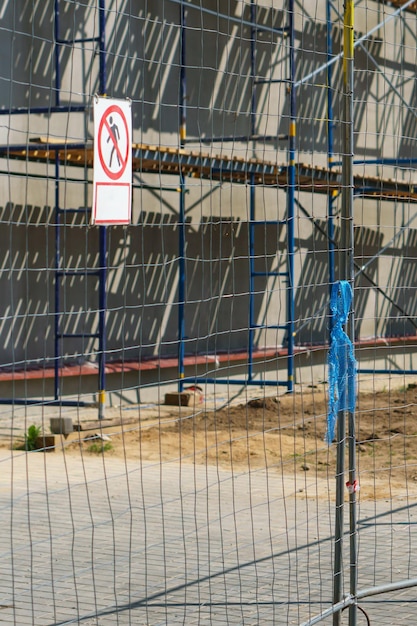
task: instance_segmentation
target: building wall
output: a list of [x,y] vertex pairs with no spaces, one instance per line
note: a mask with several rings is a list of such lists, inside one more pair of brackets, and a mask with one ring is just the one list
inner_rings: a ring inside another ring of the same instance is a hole
[[[0,292],[5,294],[0,319],[1,365],[47,361],[54,357],[55,230],[60,231],[60,266],[70,270],[98,268],[98,230],[88,225],[88,213],[66,214],[63,225],[57,227],[54,165],[18,163],[2,159],[0,181]],[[176,355],[178,331],[178,179],[174,176],[135,174],[132,226],[108,228],[108,279],[107,346],[110,359]],[[204,180],[187,179],[185,352],[198,353],[247,349],[249,340],[249,186]],[[186,10],[186,88],[188,149],[287,163],[287,142],[278,140],[201,143],[202,137],[237,137],[251,132],[251,37],[249,5],[236,0],[223,4],[231,19],[216,16],[218,1],[206,0],[202,10]],[[107,96],[132,99],[134,142],[178,147],[181,40],[179,3],[166,1],[136,2],[134,13],[128,1],[107,3]],[[11,108],[56,105],[53,2],[6,0],[1,10],[0,65],[0,144],[23,144],[40,135],[75,141],[93,140],[91,113],[3,114]],[[355,158],[410,157],[415,154],[415,17],[410,13],[406,27],[398,18],[389,21],[363,44],[355,50]],[[400,229],[414,214],[413,204],[359,197],[355,202],[356,255],[359,268],[390,244],[366,269],[377,290],[365,276],[358,277],[355,306],[357,332],[361,337],[416,334],[412,320],[417,312],[413,289],[417,231]],[[327,195],[298,191],[297,196],[295,273],[296,342],[319,345],[327,340],[328,264]],[[297,156],[299,161],[326,167],[328,154],[327,77],[323,69],[297,89]],[[60,104],[90,103],[99,89],[97,56],[93,42],[62,45]],[[288,79],[288,38],[270,31],[286,24],[282,1],[259,3],[257,21],[268,29],[257,33],[256,76]],[[319,1],[303,12],[296,6],[296,81],[311,74],[326,62],[325,2]],[[94,333],[98,322],[98,286],[95,277],[65,277],[61,291],[62,331]],[[257,85],[256,133],[272,135],[288,134],[289,104],[286,82]],[[259,325],[270,326],[285,323],[286,279],[270,275],[255,278],[254,317]],[[266,273],[285,269],[287,248],[286,229],[282,224],[256,226],[255,270]],[[88,3],[60,2],[60,36],[68,41],[97,34],[97,7]],[[60,167],[59,206],[64,209],[90,207],[92,171]],[[287,197],[284,189],[256,188],[256,220],[280,220],[286,216]],[[341,62],[333,65],[334,153],[337,161],[343,150]],[[369,1],[356,12],[358,38],[395,10]],[[64,342],[67,361],[95,360],[98,341],[84,338]],[[414,180],[414,166],[402,169],[378,164],[367,166],[367,174]],[[254,342],[260,347],[284,344],[286,332],[272,328],[257,329]],[[334,54],[341,52],[342,28],[336,25],[332,32]],[[334,199],[336,239],[340,230],[341,199]]]

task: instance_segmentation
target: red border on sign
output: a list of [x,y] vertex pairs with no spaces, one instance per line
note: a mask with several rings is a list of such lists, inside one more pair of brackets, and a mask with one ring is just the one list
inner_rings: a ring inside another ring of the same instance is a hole
[[[97,193],[96,196],[96,200],[93,209],[93,219],[95,224],[118,224],[122,225],[131,223],[131,196],[129,193],[129,198],[130,198],[128,210],[129,214],[129,218],[125,220],[116,219],[114,220],[96,220],[97,210]],[[127,187],[131,188],[129,183],[110,183],[102,182],[100,183],[96,183],[95,188],[102,186],[108,186]]]
[[[123,174],[126,168],[128,161],[130,142],[129,132],[127,122],[123,110],[117,105],[113,105],[106,109],[101,117],[99,126],[97,139],[98,153],[102,169],[106,175],[112,180],[118,180]],[[126,151],[124,159],[122,154],[121,156],[123,160],[123,164],[121,168],[118,172],[112,172],[107,166],[104,160],[101,149],[101,137],[103,130],[103,126],[106,125],[106,129],[108,129],[107,118],[111,113],[118,113],[121,117],[123,121],[126,134]]]

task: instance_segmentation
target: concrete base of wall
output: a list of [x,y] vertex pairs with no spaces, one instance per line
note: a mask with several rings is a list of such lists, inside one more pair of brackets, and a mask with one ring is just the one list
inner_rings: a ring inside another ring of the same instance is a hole
[[[178,361],[172,358],[148,361],[141,363],[127,362],[109,363],[106,368],[106,405],[110,407],[151,402],[161,404],[165,403],[165,394],[178,392]],[[399,384],[405,375],[417,376],[417,337],[374,339],[359,342],[356,346],[356,355],[359,371],[374,379],[374,385],[396,378]],[[203,393],[213,393],[216,388],[226,383],[237,387],[245,387],[248,376],[248,356],[246,352],[186,358],[184,389],[196,382],[203,388]],[[0,404],[23,404],[25,400],[52,403],[54,399],[54,371],[48,368],[15,372],[0,372]],[[93,365],[65,367],[60,378],[60,399],[66,402],[79,402],[96,404],[98,400],[98,368]],[[254,352],[251,385],[277,387],[280,393],[285,392],[287,380],[287,352],[284,348],[271,349]],[[299,386],[321,385],[327,383],[327,346],[298,347],[294,360],[294,385]]]

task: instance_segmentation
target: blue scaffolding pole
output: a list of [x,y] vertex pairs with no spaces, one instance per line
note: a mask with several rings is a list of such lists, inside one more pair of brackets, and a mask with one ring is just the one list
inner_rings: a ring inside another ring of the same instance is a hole
[[[186,289],[186,227],[185,204],[186,185],[185,178],[181,165],[181,156],[179,156],[180,161],[179,168],[179,214],[178,219],[179,255],[178,278],[178,389],[180,393],[183,389],[185,372],[184,360],[185,354],[185,311]],[[185,5],[182,3],[180,7],[180,73],[179,116],[179,147],[184,149],[187,131],[186,125],[186,20]]]
[[[98,405],[98,416],[100,420],[104,418],[106,398],[106,381],[105,377],[107,340],[106,327],[107,291],[106,287],[107,277],[107,230],[106,226],[99,226],[99,257],[100,261],[99,280],[99,382]],[[105,33],[106,23],[105,0],[99,0],[99,91],[102,96],[106,95],[107,87],[106,62],[106,46]]]
[[[327,113],[328,119],[327,123],[328,137],[328,164],[329,170],[334,166],[334,126],[333,99],[331,86],[333,78],[333,67],[330,63],[333,53],[332,24],[331,13],[332,1],[328,0],[326,4],[326,18],[327,30],[326,35],[327,57],[328,62],[327,71]],[[330,192],[328,198],[328,238],[329,246],[328,250],[329,268],[329,285],[330,289],[335,280],[335,254],[334,231],[334,212],[335,192]],[[330,317],[330,324],[333,322]]]

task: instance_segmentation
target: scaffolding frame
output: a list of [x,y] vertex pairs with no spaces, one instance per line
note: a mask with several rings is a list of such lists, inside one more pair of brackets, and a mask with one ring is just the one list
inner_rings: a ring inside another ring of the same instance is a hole
[[[335,161],[334,142],[334,120],[332,90],[333,78],[333,64],[343,57],[343,51],[337,55],[333,55],[332,12],[336,17],[337,22],[343,24],[343,17],[338,11],[334,0],[326,0],[326,63],[300,80],[295,79],[296,56],[294,22],[294,0],[287,0],[288,26],[273,31],[289,37],[289,62],[290,68],[288,81],[289,101],[288,135],[272,137],[277,140],[288,139],[287,192],[287,218],[281,222],[287,225],[287,271],[283,273],[288,280],[286,322],[275,327],[287,330],[287,381],[270,381],[255,378],[253,371],[254,329],[263,327],[255,323],[253,313],[254,279],[258,274],[253,267],[256,218],[255,181],[251,178],[249,182],[250,193],[249,242],[250,274],[249,301],[249,334],[247,368],[247,377],[243,379],[192,377],[183,381],[184,375],[183,361],[184,355],[184,309],[181,305],[184,289],[179,294],[180,307],[179,338],[179,390],[183,389],[183,382],[203,382],[220,384],[259,385],[285,385],[289,392],[293,391],[294,379],[295,331],[294,272],[294,252],[295,246],[294,223],[296,205],[311,219],[315,228],[320,228],[317,223],[295,197],[295,191],[303,185],[296,185],[296,175],[300,176],[300,166],[296,161],[297,89],[325,69],[327,77],[327,104],[328,164],[326,175],[328,182],[328,197],[327,232],[329,268],[328,272],[330,289],[336,278],[336,254],[339,246],[335,239],[334,216],[334,202],[343,188],[338,190],[331,186],[333,168],[343,165],[342,161]],[[209,137],[199,141],[208,143],[244,140],[248,142],[271,139],[271,136],[261,136],[256,133],[256,85],[277,82],[276,80],[256,80],[256,0],[250,0],[251,50],[251,67],[252,89],[250,118],[252,131],[248,137]],[[381,200],[396,197],[413,203],[414,185],[409,186],[403,197],[399,192],[398,181],[384,181],[379,177],[361,177],[352,173],[352,182],[355,198],[374,197]],[[360,38],[354,39],[353,48],[360,46],[377,70],[381,69],[377,61],[364,45],[364,41],[392,20],[403,16],[406,11],[417,12],[416,0],[395,0],[392,4],[397,9]],[[186,131],[185,55],[184,10],[184,0],[174,0],[181,5],[181,37],[182,45],[181,68],[180,126],[181,146],[183,148]],[[366,270],[370,263],[381,255],[381,251],[361,267],[353,261],[357,270],[355,277],[362,275],[369,281],[371,286],[386,299],[417,328],[417,323],[389,294],[376,284]],[[373,165],[411,165],[417,163],[417,159],[382,158],[353,160],[352,165],[364,164]],[[361,368],[359,373],[383,373],[416,374],[416,370],[369,369]],[[411,107],[381,70],[381,75],[406,107]],[[183,279],[183,268],[180,261],[180,285]],[[184,249],[184,242],[180,242],[180,260]],[[341,180],[341,175],[338,171],[336,175]],[[198,8],[188,4],[187,8]],[[330,317],[330,329],[333,322]],[[203,12],[204,7],[197,7]]]
[[[60,205],[61,171],[62,158],[56,149],[53,159],[49,160],[54,166],[55,261],[54,300],[55,305],[54,326],[54,396],[52,400],[25,398],[0,398],[0,404],[33,405],[53,405],[77,407],[91,406],[91,403],[78,400],[66,400],[61,395],[62,345],[65,339],[90,337],[98,340],[98,409],[99,419],[104,418],[105,396],[106,344],[106,303],[107,257],[106,226],[99,226],[99,269],[82,272],[64,269],[61,262],[61,230],[64,225],[61,218],[68,213],[85,213],[85,209],[63,209]],[[106,15],[105,0],[98,0],[97,12],[98,32],[97,36],[66,39],[61,36],[60,9],[60,0],[54,0],[54,53],[55,83],[54,87],[55,101],[53,106],[22,107],[0,110],[0,115],[44,114],[63,113],[87,113],[91,104],[61,104],[61,47],[79,44],[93,43],[97,46],[99,62],[99,95],[106,93]],[[76,276],[98,277],[99,307],[99,327],[97,333],[66,333],[62,330],[61,320],[63,313],[61,309],[61,280],[67,276]],[[3,157],[10,158],[8,148],[1,151]],[[27,145],[21,150],[30,152]],[[85,144],[77,146],[82,150]]]
[[[295,238],[294,233],[295,208],[296,134],[296,101],[294,85],[295,79],[295,49],[294,0],[287,0],[287,24],[280,28],[266,27],[257,23],[257,0],[250,0],[250,45],[251,96],[250,101],[250,132],[248,136],[233,137],[225,136],[205,137],[204,143],[239,141],[252,143],[253,159],[256,159],[256,142],[269,140],[288,141],[288,164],[286,169],[287,207],[287,215],[285,219],[268,221],[258,221],[256,217],[256,204],[255,187],[264,181],[257,181],[254,172],[250,173],[246,183],[249,188],[249,282],[248,339],[246,377],[233,378],[211,377],[204,375],[185,378],[183,365],[184,355],[185,325],[183,301],[185,291],[182,286],[185,269],[182,263],[185,242],[180,239],[179,296],[179,389],[181,393],[185,382],[194,383],[233,384],[238,385],[285,386],[288,392],[292,392],[294,387],[294,316],[295,312],[294,299],[295,290],[294,271]],[[288,94],[290,106],[288,135],[260,135],[257,131],[257,86],[278,82],[274,79],[258,79],[256,42],[258,31],[264,31],[288,38],[289,43],[288,76],[282,82],[288,83]],[[284,330],[286,334],[287,364],[287,380],[268,380],[257,376],[254,371],[255,331],[262,329]],[[275,325],[257,324],[254,313],[255,283],[256,277],[281,277],[285,279],[287,287],[286,308],[286,321]],[[282,225],[286,227],[287,257],[285,271],[275,271],[263,272],[255,270],[255,231],[258,224]],[[180,92],[180,140],[182,149],[186,142],[186,105],[185,8],[193,6],[181,0],[181,69]],[[183,224],[183,212],[184,196],[183,181],[181,176],[180,181],[180,224]],[[244,24],[243,18],[239,23]]]

